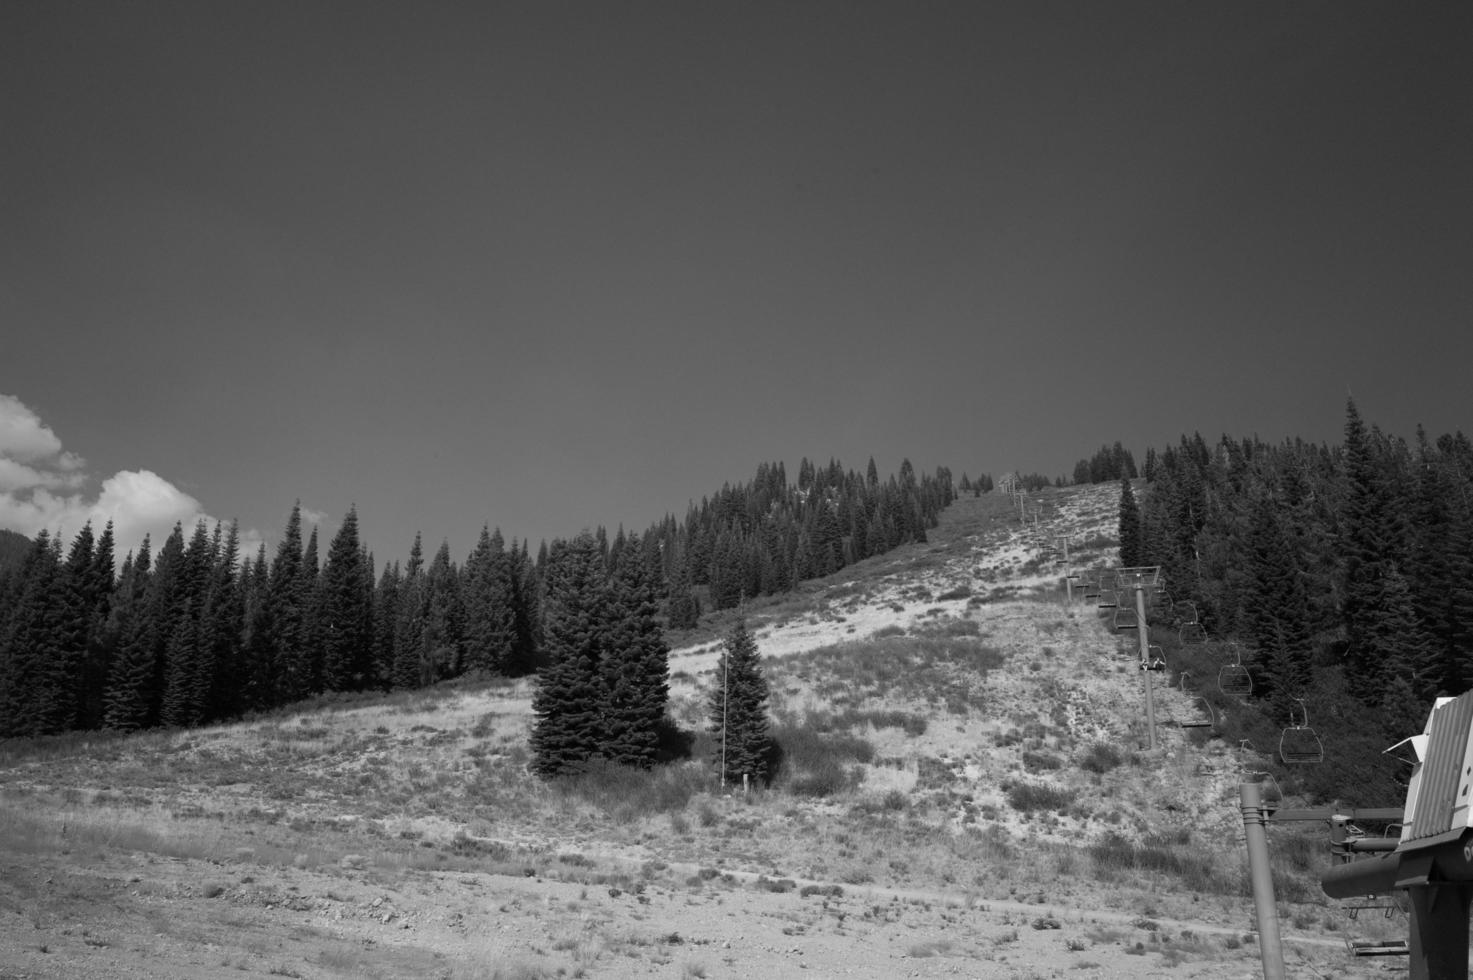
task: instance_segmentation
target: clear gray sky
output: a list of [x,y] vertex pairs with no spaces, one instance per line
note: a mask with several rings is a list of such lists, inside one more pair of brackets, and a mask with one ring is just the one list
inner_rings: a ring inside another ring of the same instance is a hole
[[599,524],[637,529],[771,460],[812,459],[998,474],[1013,468],[1055,475],[1117,438],[1138,455],[1193,431],[1339,441],[1347,391],[1369,420],[1396,434],[1473,428],[1473,7],[1465,3],[816,3],[13,2],[0,15],[0,527],[75,531],[83,515],[119,514],[121,537],[204,513],[277,538],[295,498],[333,533],[352,502],[379,561],[403,557],[416,530],[462,559],[483,522],[534,542]]

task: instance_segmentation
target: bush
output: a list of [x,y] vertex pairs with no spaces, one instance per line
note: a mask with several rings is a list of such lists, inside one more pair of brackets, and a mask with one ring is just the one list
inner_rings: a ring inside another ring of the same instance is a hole
[[1016,783],[1007,789],[1007,797],[1011,806],[1020,812],[1030,813],[1040,811],[1063,812],[1074,802],[1074,792],[1042,784],[1030,783]]
[[1124,762],[1124,758],[1119,750],[1110,744],[1097,742],[1090,745],[1079,761],[1079,766],[1087,771],[1099,774],[1105,774],[1120,766]]
[[806,727],[783,727],[773,732],[774,741],[779,748],[780,774],[786,774],[786,784],[789,790],[797,795],[818,797],[831,796],[849,789],[858,784],[864,775],[860,765],[874,761],[874,746],[865,739],[856,736],[836,733],[824,734]]
[[1047,752],[1035,751],[1030,750],[1023,753],[1022,760],[1024,768],[1028,771],[1033,772],[1052,771],[1061,769],[1064,761],[1059,757]]

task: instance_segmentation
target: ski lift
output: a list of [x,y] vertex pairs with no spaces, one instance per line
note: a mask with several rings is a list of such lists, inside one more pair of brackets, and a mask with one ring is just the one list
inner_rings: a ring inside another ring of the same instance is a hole
[[1086,600],[1098,598],[1101,594],[1100,574],[1098,570],[1090,570],[1082,573],[1083,596]]
[[1201,644],[1207,642],[1207,634],[1200,623],[1193,623],[1180,626],[1178,634],[1181,644]]
[[1119,604],[1117,590],[1101,587],[1098,595],[1097,604],[1099,608],[1117,608]]
[[1147,598],[1148,606],[1152,612],[1157,614],[1157,618],[1162,618],[1172,616],[1174,612],[1173,602],[1169,592],[1163,587],[1157,590],[1147,592]]
[[1324,752],[1322,741],[1308,724],[1307,709],[1303,698],[1293,698],[1298,704],[1298,709],[1291,709],[1291,724],[1281,734],[1279,753],[1281,760],[1286,764],[1315,764],[1323,762]]
[[1216,714],[1211,705],[1204,697],[1188,687],[1187,681],[1190,676],[1190,672],[1182,672],[1179,676],[1179,689],[1187,697],[1190,710],[1195,708],[1195,713],[1189,716],[1189,720],[1183,720],[1178,722],[1180,728],[1216,728],[1217,722]]
[[1194,601],[1188,600],[1179,600],[1173,603],[1172,609],[1179,627],[1199,625],[1199,615]]
[[1232,644],[1233,662],[1222,665],[1219,671],[1218,680],[1219,689],[1225,696],[1244,697],[1252,693],[1253,685],[1251,674],[1241,661],[1241,651],[1237,644]]
[[1139,628],[1139,619],[1136,608],[1131,605],[1117,605],[1114,611],[1113,622],[1114,628],[1118,630],[1135,630]]

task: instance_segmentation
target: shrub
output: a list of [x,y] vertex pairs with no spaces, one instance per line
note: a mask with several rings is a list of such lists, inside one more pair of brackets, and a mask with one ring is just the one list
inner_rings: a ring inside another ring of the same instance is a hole
[[1105,774],[1120,766],[1125,761],[1120,751],[1112,745],[1105,743],[1097,742],[1091,744],[1083,754],[1079,762],[1080,767],[1087,771],[1099,774]]
[[1061,769],[1064,761],[1059,757],[1048,752],[1027,750],[1023,752],[1022,759],[1024,768],[1031,772],[1052,771]]
[[1013,784],[1007,791],[1008,801],[1012,807],[1020,812],[1030,813],[1040,811],[1065,811],[1074,801],[1074,792],[1044,784],[1020,783]]

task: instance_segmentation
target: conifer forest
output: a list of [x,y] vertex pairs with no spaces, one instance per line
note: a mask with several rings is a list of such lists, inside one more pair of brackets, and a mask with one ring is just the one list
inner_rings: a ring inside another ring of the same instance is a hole
[[[67,543],[46,532],[0,553],[0,737],[33,737],[74,730],[197,726],[336,692],[418,688],[465,674],[538,675],[532,767],[546,777],[572,771],[594,759],[647,768],[666,757],[667,632],[690,629],[708,612],[781,592],[907,542],[921,542],[956,494],[994,492],[992,478],[916,473],[908,461],[889,477],[803,461],[794,482],[776,462],[638,533],[591,531],[536,547],[485,527],[462,563],[446,542],[427,557],[418,539],[407,558],[379,561],[362,539],[351,508],[325,549],[294,507],[273,554],[241,555],[235,527],[181,527],[117,561],[110,528],[85,527]],[[1193,435],[1136,459],[1117,442],[1075,465],[1071,483],[1120,482],[1120,564],[1160,566],[1174,598],[1194,608],[1199,636],[1235,643],[1253,683],[1248,707],[1280,726],[1301,711],[1355,725],[1360,742],[1317,771],[1307,788],[1323,799],[1356,790],[1379,800],[1400,793],[1395,772],[1374,761],[1382,748],[1420,729],[1432,699],[1473,685],[1473,445],[1462,433],[1399,439],[1364,421],[1352,401],[1340,445]],[[763,684],[748,635],[739,627],[727,640],[745,734],[727,761],[727,773],[762,772]],[[1014,475],[1006,488],[1023,493],[1052,481]],[[1175,645],[1174,622],[1154,624]]]
[[350,509],[324,551],[315,528],[305,534],[299,508],[294,506],[273,554],[241,555],[236,527],[176,527],[167,539],[116,559],[111,528],[84,527],[69,543],[47,532],[0,554],[0,737],[34,737],[78,729],[132,730],[202,725],[335,692],[419,688],[474,671],[515,676],[540,671],[539,714],[555,719],[536,734],[540,772],[555,775],[593,756],[643,766],[654,760],[664,707],[664,629],[693,627],[705,609],[730,609],[746,599],[781,592],[903,543],[921,541],[957,491],[948,469],[918,475],[907,460],[897,475],[882,481],[872,459],[864,474],[804,460],[793,483],[781,463],[762,464],[749,482],[726,486],[688,509],[683,521],[669,516],[640,533],[589,531],[536,548],[486,527],[462,564],[445,541],[427,558],[418,538],[406,559],[379,562],[359,535],[356,511]]

